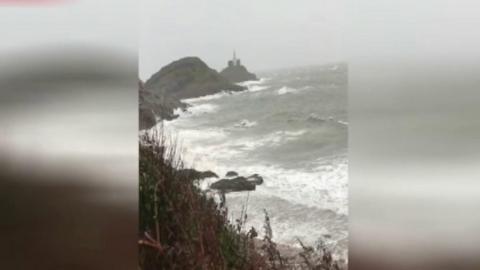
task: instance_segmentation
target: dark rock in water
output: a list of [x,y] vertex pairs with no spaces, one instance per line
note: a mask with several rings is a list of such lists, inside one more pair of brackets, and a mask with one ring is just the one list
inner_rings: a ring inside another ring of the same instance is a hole
[[178,172],[188,178],[201,180],[201,179],[214,177],[218,179],[218,175],[211,171],[198,171],[194,169],[181,169],[183,170],[179,170]]
[[238,176],[238,173],[234,171],[228,171],[225,176],[228,177],[233,177]]
[[245,177],[240,176],[233,179],[222,179],[218,181],[211,184],[210,188],[220,190],[224,192],[237,191],[252,191],[256,189],[256,184],[247,180]]
[[230,171],[226,174],[226,177],[236,177],[232,179],[222,179],[218,181],[211,184],[210,188],[220,190],[224,192],[237,191],[251,191],[256,189],[256,185],[260,185],[263,183],[263,179],[259,174],[254,174],[248,177],[238,176],[238,172]]
[[231,65],[221,71],[220,74],[229,80],[230,82],[235,83],[253,80],[258,80],[258,79],[255,74],[248,72],[248,70],[242,65]]
[[193,98],[217,93],[223,91],[239,91],[247,89],[241,86],[235,85],[230,82],[216,71],[208,67],[202,60],[197,57],[188,57],[175,61],[164,67],[145,82],[144,89],[161,96],[173,97],[179,99]]
[[257,174],[254,174],[252,175],[248,177],[247,176],[247,180],[257,185],[259,185],[263,184],[263,177],[261,177],[261,176]]

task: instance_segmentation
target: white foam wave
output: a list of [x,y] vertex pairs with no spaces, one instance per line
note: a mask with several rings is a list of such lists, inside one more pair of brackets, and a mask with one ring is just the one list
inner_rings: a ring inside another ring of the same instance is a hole
[[279,95],[283,95],[292,93],[297,93],[301,91],[308,90],[310,90],[314,88],[311,86],[306,86],[296,89],[298,88],[287,87],[289,86],[284,86],[277,90],[277,94]]
[[[319,209],[329,209],[340,214],[348,214],[348,183],[347,179],[348,169],[347,163],[343,161],[338,161],[322,164],[312,171],[293,169],[287,169],[272,165],[265,164],[247,165],[243,165],[238,164],[232,168],[232,164],[224,162],[216,157],[222,156],[222,153],[216,153],[212,155],[212,148],[207,147],[202,149],[189,149],[197,152],[194,162],[197,168],[204,170],[212,169],[219,175],[223,175],[230,170],[234,169],[241,175],[249,175],[255,173],[260,174],[264,179],[264,183],[256,188],[255,195],[278,197],[296,204]],[[228,155],[231,160],[235,155],[234,151],[230,151],[224,155]],[[216,152],[220,148],[215,148]]]
[[300,130],[296,131],[289,131],[277,132],[277,134],[279,133],[291,138],[303,135],[304,134],[308,131],[305,130]]
[[332,122],[346,126],[348,126],[349,123],[346,121],[340,120],[336,120],[333,116],[325,117],[320,116],[314,113],[313,113],[308,116],[307,120],[319,122]]
[[183,101],[190,104],[195,104],[200,102],[214,100],[219,99],[232,94],[232,92],[226,91],[221,91],[221,92],[214,94],[200,97],[194,98],[185,99],[181,100]]
[[[174,134],[173,137],[180,138],[180,144],[184,150],[183,157],[186,164],[201,170],[212,170],[221,175],[232,169],[231,165],[241,174],[258,173],[265,177],[266,183],[257,190],[261,193],[278,196],[287,200],[313,207],[322,207],[331,209],[340,213],[347,213],[347,165],[346,158],[342,159],[325,158],[317,160],[318,165],[313,171],[299,170],[287,170],[282,168],[264,164],[248,165],[242,165],[236,161],[233,165],[232,160],[245,160],[244,155],[260,147],[275,147],[300,138],[308,130],[283,130],[247,139],[243,138],[234,138],[229,134],[233,130],[217,128],[208,128],[196,129],[187,126],[191,123],[188,116],[172,121],[166,122],[163,127],[167,134]],[[255,126],[255,122],[245,119],[236,124],[240,126]]]
[[286,169],[275,166],[261,165],[248,166],[241,169],[246,172],[255,172],[261,174],[265,180],[264,185],[258,187],[258,192],[272,196],[277,196],[292,202],[302,205],[306,205],[310,207],[329,209],[339,213],[347,213],[347,171],[348,166],[346,161],[333,161],[335,162],[324,163],[320,165],[313,171]]
[[235,124],[234,123],[234,127],[241,128],[249,128],[257,125],[257,122],[253,121],[249,121],[248,119],[244,119],[239,122]]
[[[264,183],[258,187],[256,191],[250,194],[249,217],[246,227],[262,228],[264,219],[262,209],[266,209],[270,213],[275,242],[286,244],[295,245],[297,237],[308,245],[313,245],[324,235],[328,236],[327,242],[334,250],[336,257],[346,259],[348,232],[346,228],[346,215],[348,215],[347,197],[348,193],[347,178],[347,160],[342,158],[331,162],[322,161],[316,169],[312,171],[289,169],[263,164],[241,167],[236,169],[241,175],[253,173],[260,173],[264,179]],[[226,195],[229,209],[232,214],[237,215],[239,206],[246,205],[243,201],[246,195],[245,193],[234,193]]]
[[246,87],[248,92],[257,92],[265,90],[269,88],[268,85],[264,85],[271,79],[267,78],[261,78],[260,80],[256,81],[249,81],[238,83],[238,85]]
[[272,79],[270,78],[261,78],[258,80],[245,81],[243,82],[237,83],[237,85],[248,87],[255,85],[259,85],[264,84]]
[[196,115],[208,114],[216,112],[218,110],[219,106],[215,104],[207,103],[202,103],[204,104],[200,104],[193,106],[189,107],[186,111],[181,110],[177,110],[175,111],[179,116]]
[[255,85],[253,86],[249,86],[248,91],[251,92],[257,92],[265,90],[269,88],[268,86],[263,86]]
[[308,117],[307,120],[323,122],[329,121],[333,121],[335,119],[331,116],[327,117],[323,117],[315,113],[311,113]]
[[298,91],[297,89],[288,87],[286,86],[283,87],[277,90],[278,95],[282,95],[290,93],[294,93]]
[[297,139],[300,136],[306,133],[306,130],[300,130],[298,131],[279,131],[273,132],[269,134],[263,135],[258,138],[238,139],[234,140],[230,140],[226,143],[225,143],[224,147],[228,147],[238,149],[245,151],[249,151],[254,150],[260,147],[275,147]]
[[225,90],[215,94],[198,97],[194,98],[182,99],[182,101],[183,101],[190,104],[195,104],[200,103],[206,101],[221,99],[221,98],[229,96],[243,93],[248,92],[255,92],[262,91],[268,89],[268,86],[262,85],[270,79],[264,78],[263,78],[258,81],[248,81],[240,83],[237,83],[237,85],[243,86],[247,87],[247,90],[245,91],[234,92]]

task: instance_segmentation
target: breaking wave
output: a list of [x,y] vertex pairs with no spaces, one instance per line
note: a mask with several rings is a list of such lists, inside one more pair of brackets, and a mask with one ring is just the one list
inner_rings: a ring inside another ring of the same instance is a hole
[[284,87],[281,88],[277,90],[278,95],[283,95],[285,94],[298,92],[298,90],[297,89],[284,86]]
[[249,119],[244,119],[239,122],[235,124],[234,123],[234,127],[241,128],[247,128],[252,127],[258,124],[256,123],[258,122],[252,121],[247,120]]

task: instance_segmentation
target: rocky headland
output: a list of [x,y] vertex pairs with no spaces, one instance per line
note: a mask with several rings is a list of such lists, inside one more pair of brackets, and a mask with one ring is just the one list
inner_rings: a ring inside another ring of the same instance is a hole
[[178,108],[184,109],[188,106],[180,100],[182,99],[193,98],[217,93],[223,91],[241,91],[247,88],[237,85],[233,83],[203,62],[199,57],[186,57],[173,62],[162,68],[144,83],[140,82],[139,88],[139,105],[140,129],[147,129],[155,125],[158,119],[170,120],[178,117],[174,114],[174,110]]
[[[247,88],[234,83],[250,80],[255,80],[258,78],[253,74],[248,72],[244,66],[240,64],[240,60],[235,58],[228,62],[228,67],[220,73],[211,68],[198,57],[186,57],[173,62],[162,68],[144,83],[139,80],[139,114],[140,130],[148,129],[154,126],[158,120],[171,120],[179,117],[173,112],[178,108],[186,110],[188,105],[180,100],[214,94],[223,91],[241,91]],[[256,190],[256,186],[263,183],[263,178],[256,173],[247,177],[243,176],[239,176],[237,172],[231,171],[221,179],[211,184],[210,188],[225,193],[229,192],[248,191]],[[202,172],[191,169],[184,169],[178,172],[189,179],[218,178],[216,174],[210,171]]]
[[210,68],[199,57],[186,57],[179,60],[175,61],[164,67],[145,82],[145,90],[151,91],[157,94],[170,96],[179,99],[193,98],[217,93],[222,90],[239,91],[246,89],[244,87],[233,84],[221,75],[215,70]]

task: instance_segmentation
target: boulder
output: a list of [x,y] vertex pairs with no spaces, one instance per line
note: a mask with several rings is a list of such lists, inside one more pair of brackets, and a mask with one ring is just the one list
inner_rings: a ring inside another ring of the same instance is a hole
[[238,176],[238,173],[234,171],[228,171],[225,176],[226,177],[234,177]]
[[239,191],[252,191],[256,189],[256,184],[252,182],[247,180],[248,179],[244,177],[240,177],[242,176],[231,179],[222,179],[218,181],[211,184],[210,188],[219,190],[224,192]]

